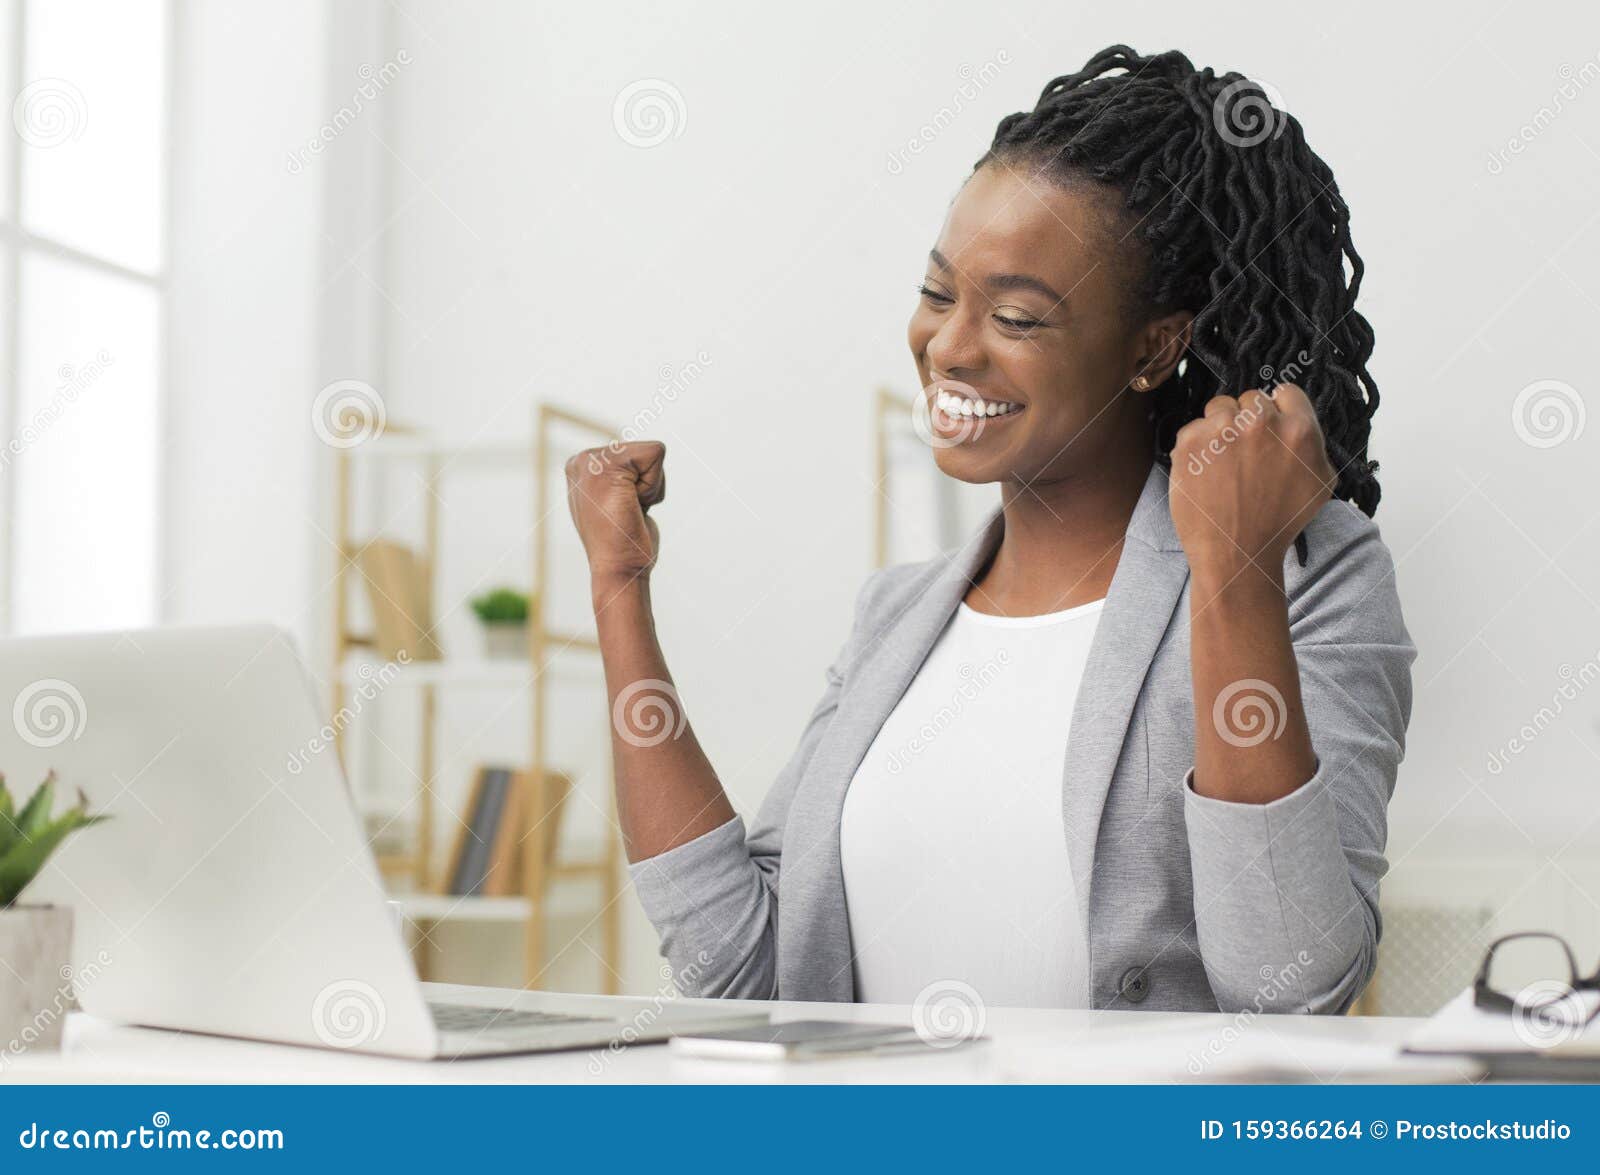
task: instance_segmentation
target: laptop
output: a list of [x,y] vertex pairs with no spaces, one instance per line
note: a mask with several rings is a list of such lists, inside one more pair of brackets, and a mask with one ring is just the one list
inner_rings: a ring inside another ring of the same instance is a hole
[[26,903],[66,905],[74,909],[73,983],[84,1011],[114,1022],[423,1060],[618,1046],[769,1020],[765,1015],[714,1013],[659,998],[644,1006],[613,998],[479,989],[469,1002],[430,1002],[395,920],[311,682],[287,633],[269,626],[152,629],[117,633],[16,638],[0,641],[0,702],[12,720],[0,723],[0,764],[14,793],[26,793],[52,769],[61,806],[80,789],[109,820],[71,835],[21,899]]

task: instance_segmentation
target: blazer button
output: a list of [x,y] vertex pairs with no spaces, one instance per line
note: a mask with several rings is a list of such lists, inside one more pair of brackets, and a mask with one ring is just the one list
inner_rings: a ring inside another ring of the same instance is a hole
[[1126,1001],[1136,1004],[1143,1002],[1149,994],[1151,980],[1142,967],[1130,967],[1120,977],[1117,990]]

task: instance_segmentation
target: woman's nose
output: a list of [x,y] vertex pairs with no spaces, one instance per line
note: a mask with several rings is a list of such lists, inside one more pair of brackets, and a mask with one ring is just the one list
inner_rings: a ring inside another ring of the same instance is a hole
[[980,329],[968,313],[950,313],[942,322],[928,344],[927,351],[930,366],[945,374],[954,375],[964,369],[969,371],[982,367],[984,362]]

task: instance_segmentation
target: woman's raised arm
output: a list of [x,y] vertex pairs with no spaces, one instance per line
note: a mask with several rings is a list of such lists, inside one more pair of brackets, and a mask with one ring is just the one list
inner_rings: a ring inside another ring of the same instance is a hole
[[592,599],[610,709],[618,814],[629,862],[653,857],[727,823],[736,814],[697,739],[674,687],[655,633],[650,596],[650,575],[658,554],[659,529],[647,511],[665,498],[664,444],[642,440],[579,452],[566,463],[569,508],[585,548],[590,570]]

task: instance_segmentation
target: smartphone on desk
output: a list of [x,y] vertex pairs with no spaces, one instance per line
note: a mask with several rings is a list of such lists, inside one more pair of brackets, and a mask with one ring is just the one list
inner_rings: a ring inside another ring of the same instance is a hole
[[890,1052],[930,1047],[912,1026],[818,1020],[799,1020],[721,1031],[696,1032],[672,1037],[669,1046],[677,1054],[705,1059],[774,1061],[836,1058],[853,1055]]

